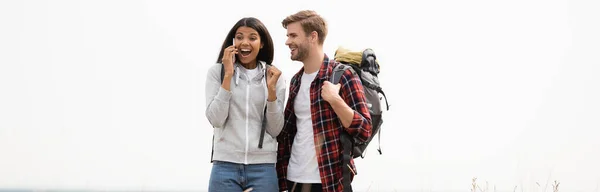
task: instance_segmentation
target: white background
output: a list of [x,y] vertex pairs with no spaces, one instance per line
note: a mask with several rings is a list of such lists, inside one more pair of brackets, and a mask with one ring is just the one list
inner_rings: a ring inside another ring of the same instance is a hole
[[263,21],[271,32],[275,45],[275,63],[288,79],[303,65],[289,60],[289,50],[285,45],[285,30],[280,23],[283,18],[302,9],[315,9],[328,20],[330,27],[324,50],[331,56],[338,45],[353,49],[374,48],[382,67],[380,79],[392,107],[385,115],[381,141],[383,155],[376,154],[377,142],[370,147],[366,158],[357,160],[358,172],[354,185],[355,191],[470,191],[472,177],[477,177],[479,184],[498,191],[538,191],[549,191],[554,180],[560,181],[560,191],[597,191],[600,180],[600,99],[600,8],[597,1],[544,1],[540,0],[470,1],[271,1],[197,1],[0,1],[0,188],[55,189],[206,191],[211,166],[210,161],[212,130],[204,115],[206,71],[216,60],[225,35],[237,20],[246,16],[254,16]]

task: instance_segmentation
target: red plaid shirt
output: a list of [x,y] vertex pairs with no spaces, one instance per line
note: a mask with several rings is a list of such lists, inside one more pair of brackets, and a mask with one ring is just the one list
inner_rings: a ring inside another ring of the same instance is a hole
[[[347,168],[342,165],[342,146],[340,138],[340,134],[343,129],[352,135],[365,142],[371,135],[371,119],[362,85],[358,76],[347,69],[340,79],[341,89],[341,97],[354,111],[354,116],[351,125],[345,129],[336,114],[327,101],[323,100],[321,96],[321,88],[325,80],[329,81],[333,69],[338,63],[330,59],[325,55],[322,65],[315,79],[310,86],[310,97],[313,129],[316,154],[321,181],[323,187],[322,191],[332,192],[339,191],[343,191],[342,178],[342,168]],[[289,96],[284,113],[285,121],[283,129],[277,138],[278,142],[278,151],[276,168],[279,180],[280,191],[289,190],[286,182],[287,178],[287,170],[289,162],[291,156],[292,144],[297,131],[296,118],[294,111],[293,103],[300,87],[300,82],[304,69],[303,67],[291,80]],[[353,159],[350,163],[353,170],[356,173]]]

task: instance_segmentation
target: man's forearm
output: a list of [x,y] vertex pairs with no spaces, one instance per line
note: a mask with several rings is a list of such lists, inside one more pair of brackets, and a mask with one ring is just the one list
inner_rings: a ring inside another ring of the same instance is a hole
[[340,97],[338,97],[335,101],[331,102],[330,103],[330,104],[340,120],[342,124],[345,128],[349,128],[353,120],[354,116],[354,110],[346,104],[344,100]]

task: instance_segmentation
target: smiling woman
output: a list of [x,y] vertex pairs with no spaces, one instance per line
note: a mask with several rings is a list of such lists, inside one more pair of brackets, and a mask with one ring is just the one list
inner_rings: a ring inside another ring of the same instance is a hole
[[279,70],[272,65],[274,51],[271,36],[262,22],[255,17],[246,17],[241,19],[232,27],[224,41],[216,64],[209,69],[206,80],[206,116],[213,128],[213,138],[212,169],[209,181],[209,191],[239,191],[251,189],[257,191],[278,191],[278,182],[275,170],[276,154],[276,142],[275,137],[280,133],[283,126],[283,108],[285,97],[285,81]]

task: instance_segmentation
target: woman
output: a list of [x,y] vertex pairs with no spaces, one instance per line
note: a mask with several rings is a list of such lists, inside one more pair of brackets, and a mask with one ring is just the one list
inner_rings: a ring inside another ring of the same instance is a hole
[[282,129],[284,120],[283,113],[285,94],[285,80],[280,71],[274,66],[270,65],[273,60],[274,51],[272,39],[267,29],[261,21],[252,17],[247,17],[241,19],[232,27],[224,41],[216,64],[209,69],[206,82],[206,101],[207,105],[206,114],[208,120],[214,128],[213,142],[212,169],[209,184],[209,191],[242,191],[246,190],[261,191],[278,191],[278,181],[275,169],[277,145],[276,137]]

